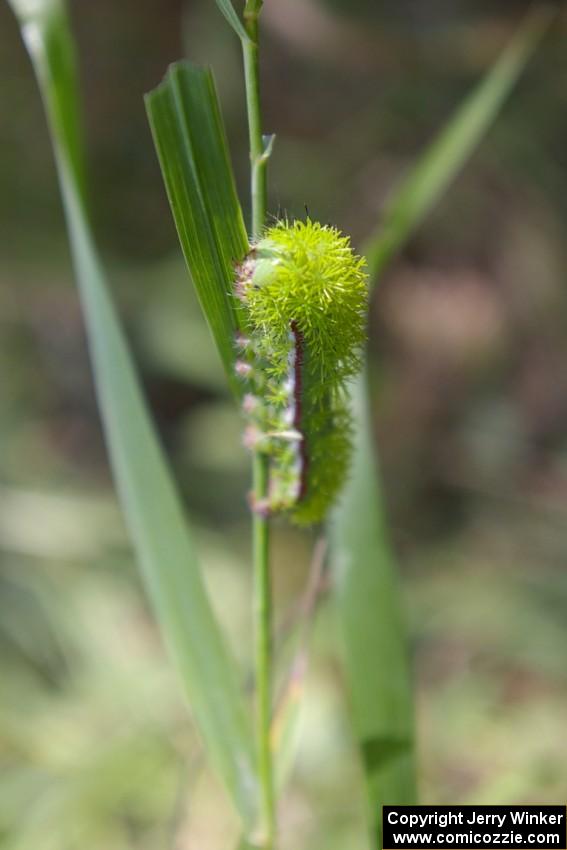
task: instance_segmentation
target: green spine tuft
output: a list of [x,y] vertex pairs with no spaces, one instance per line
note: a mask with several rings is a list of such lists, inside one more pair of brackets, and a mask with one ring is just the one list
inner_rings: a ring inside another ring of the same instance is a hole
[[240,341],[242,357],[237,367],[251,387],[244,407],[250,422],[246,441],[250,447],[266,452],[270,458],[270,504],[256,507],[274,512],[285,511],[299,524],[311,524],[322,520],[346,478],[351,454],[351,420],[345,383],[359,371],[365,334],[368,286],[364,260],[353,253],[349,239],[334,228],[310,221],[280,222],[268,229],[237,270],[236,293],[245,306],[249,338]]

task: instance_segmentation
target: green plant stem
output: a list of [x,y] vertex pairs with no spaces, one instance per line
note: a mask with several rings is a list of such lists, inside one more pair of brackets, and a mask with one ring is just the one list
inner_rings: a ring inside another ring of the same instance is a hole
[[[253,514],[254,612],[255,634],[256,710],[258,770],[261,787],[261,837],[263,850],[275,850],[276,823],[272,752],[270,739],[272,707],[272,620],[271,575],[269,559],[269,518],[259,509],[268,496],[269,478],[268,458],[257,451],[253,458],[253,498],[255,510]],[[259,238],[265,225],[267,206],[267,158],[262,131],[259,75],[258,20],[262,0],[247,0],[244,15],[245,26],[249,39],[243,43],[245,78],[250,144],[251,174],[252,233],[254,239]]]
[[259,31],[258,20],[261,2],[248,2],[244,12],[245,25],[249,38],[243,45],[246,94],[249,130],[251,169],[252,233],[254,239],[259,237],[265,225],[267,206],[267,156],[262,132],[260,95],[258,39]]
[[[266,850],[274,850],[275,834],[275,806],[271,739],[272,689],[272,621],[271,576],[269,560],[269,522],[266,516],[256,510],[253,515],[254,606],[255,634],[256,711],[258,759],[258,773],[261,787],[262,817],[262,847]],[[253,459],[253,490],[255,500],[266,499],[269,481],[268,458],[257,452]]]

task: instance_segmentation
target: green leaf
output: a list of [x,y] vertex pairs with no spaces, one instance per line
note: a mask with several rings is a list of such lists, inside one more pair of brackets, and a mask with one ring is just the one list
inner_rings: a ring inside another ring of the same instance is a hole
[[206,593],[180,503],[142,396],[135,369],[113,305],[89,229],[81,184],[82,156],[77,143],[78,109],[73,45],[63,5],[56,0],[27,2],[11,0],[35,69],[48,116],[76,273],[85,317],[98,398],[117,487],[151,601],[180,674],[195,717],[217,769],[222,776],[247,827],[255,820],[256,798],[252,737],[237,670],[225,644]]
[[183,62],[171,66],[162,84],[146,96],[146,107],[172,211],[186,262],[194,282],[200,302],[225,368],[232,390],[238,395],[241,391],[241,384],[235,376],[234,367],[235,352],[234,341],[240,322],[238,303],[232,292],[234,281],[234,265],[244,257],[248,250],[248,240],[241,209],[236,192],[218,100],[211,71]]
[[406,634],[399,583],[386,533],[386,525],[374,458],[365,380],[359,379],[353,392],[358,430],[352,471],[340,504],[331,522],[330,534],[332,561],[336,581],[338,610],[344,638],[345,660],[350,686],[353,720],[362,755],[367,780],[369,808],[373,824],[379,816],[379,806],[386,804],[411,804],[416,802],[415,769],[413,758],[413,709]]
[[215,0],[218,7],[237,35],[240,37],[242,41],[249,41],[250,39],[245,29],[230,0]]
[[523,70],[554,14],[544,6],[528,16],[524,24],[481,83],[464,102],[442,132],[412,169],[402,184],[394,192],[375,235],[369,239],[363,250],[368,260],[368,271],[374,281],[421,223],[465,164],[496,118],[504,102]]
[[[386,535],[386,523],[376,471],[365,376],[360,376],[354,392],[357,404],[356,449],[353,472],[331,526],[332,560],[337,578],[337,605],[343,628],[346,670],[350,686],[354,722],[366,772],[370,815],[375,846],[380,846],[380,806],[385,803],[414,803],[416,799],[413,747],[412,690],[407,658],[407,641],[399,583]],[[375,280],[419,225],[463,165],[496,117],[503,102],[531,55],[550,19],[550,12],[539,11],[531,15],[492,69],[413,169],[391,201],[376,235],[368,242],[366,249],[371,277]]]

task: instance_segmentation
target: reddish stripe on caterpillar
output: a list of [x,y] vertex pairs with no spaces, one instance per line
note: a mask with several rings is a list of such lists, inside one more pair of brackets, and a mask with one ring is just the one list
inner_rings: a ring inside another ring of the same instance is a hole
[[293,398],[294,404],[293,427],[302,436],[298,443],[299,467],[299,483],[297,497],[298,502],[303,499],[307,491],[308,466],[309,462],[306,436],[302,427],[302,415],[303,405],[302,401],[303,381],[303,375],[302,370],[304,362],[304,337],[295,320],[292,320],[291,325],[293,364]]

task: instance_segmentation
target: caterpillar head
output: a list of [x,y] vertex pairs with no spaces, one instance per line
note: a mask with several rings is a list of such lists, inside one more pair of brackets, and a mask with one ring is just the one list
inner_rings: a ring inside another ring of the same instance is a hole
[[306,524],[321,521],[340,488],[348,471],[351,445],[351,422],[345,383],[358,371],[365,334],[368,288],[363,259],[353,253],[349,239],[332,227],[308,221],[279,222],[266,231],[237,270],[235,292],[243,304],[248,327],[246,355],[250,370],[242,368],[242,348],[239,354],[240,373],[249,384],[247,415],[254,426],[266,436],[262,444],[270,459],[270,508],[272,512],[287,511],[296,522]]

